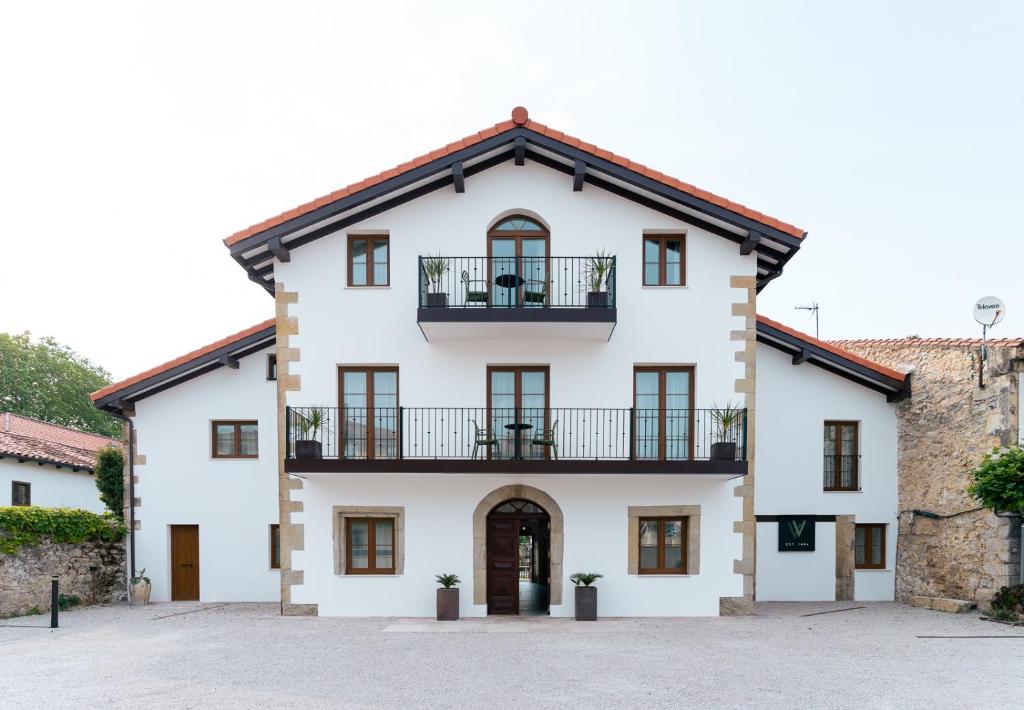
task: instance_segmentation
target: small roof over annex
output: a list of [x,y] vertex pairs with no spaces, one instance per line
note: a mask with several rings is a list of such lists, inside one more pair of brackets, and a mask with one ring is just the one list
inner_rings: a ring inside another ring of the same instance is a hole
[[670,176],[530,119],[526,108],[516,107],[509,119],[364,180],[352,184],[232,234],[224,240],[234,259],[248,272],[249,278],[273,294],[274,258],[288,262],[291,250],[430,192],[449,187],[460,193],[466,191],[468,177],[509,160],[521,166],[528,159],[570,176],[565,188],[580,191],[585,184],[600,188],[735,242],[743,254],[757,253],[758,289],[780,274],[785,265],[799,248],[807,232],[793,225]]
[[118,440],[12,413],[0,413],[0,459],[11,458],[23,463],[31,461],[43,465],[47,464],[62,468],[70,468],[74,471],[84,470],[92,473],[95,467],[98,452],[108,446],[120,446]]

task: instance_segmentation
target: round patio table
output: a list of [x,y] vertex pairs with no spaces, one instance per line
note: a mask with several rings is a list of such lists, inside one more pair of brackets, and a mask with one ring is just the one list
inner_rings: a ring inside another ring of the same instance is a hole
[[497,286],[502,287],[508,290],[507,301],[508,299],[508,307],[511,308],[518,304],[518,297],[515,291],[527,281],[516,273],[506,273],[497,276],[494,281]]
[[505,430],[515,431],[516,433],[514,440],[514,459],[521,459],[521,439],[519,432],[533,429],[533,425],[529,423],[519,422],[517,423],[511,423],[504,426]]

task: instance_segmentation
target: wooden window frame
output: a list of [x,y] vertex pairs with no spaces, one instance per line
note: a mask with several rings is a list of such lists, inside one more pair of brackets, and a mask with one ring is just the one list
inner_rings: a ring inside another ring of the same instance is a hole
[[[654,288],[665,287],[684,287],[687,283],[686,258],[686,233],[677,233],[675,234],[644,234],[641,243],[641,278],[642,286]],[[666,242],[671,240],[678,240],[680,244],[680,284],[667,284],[667,275]],[[659,246],[658,259],[658,283],[647,283],[646,275],[647,262],[646,257],[646,241],[657,241]]]
[[[391,264],[390,239],[389,234],[350,234],[347,238],[347,286],[354,288],[383,287],[390,286],[390,268]],[[353,242],[360,240],[368,242],[367,247],[367,257],[366,264],[367,272],[365,284],[353,284]],[[376,283],[374,278],[373,241],[384,241],[387,249],[386,276],[386,283]]]
[[278,376],[277,361],[277,357],[276,353],[267,354],[267,368],[266,377],[267,381],[276,381]]
[[281,551],[280,528],[280,524],[269,524],[269,567],[273,570],[281,568],[281,564],[280,555]]
[[397,439],[396,446],[395,459],[401,458],[402,435],[401,428],[400,380],[399,367],[391,365],[352,365],[338,367],[338,448],[339,456],[344,459],[345,428],[344,403],[344,373],[363,373],[366,377],[367,418],[366,435],[366,455],[365,460],[376,460],[375,450],[374,428],[371,424],[371,411],[376,408],[373,381],[373,374],[380,372],[394,372],[396,387],[395,397],[396,435]]
[[[859,421],[853,420],[824,420],[824,429],[833,425],[836,429],[836,437],[835,441],[836,451],[834,455],[832,474],[834,483],[832,487],[824,486],[823,480],[823,490],[831,492],[856,492],[861,490],[859,463]],[[842,458],[845,454],[852,456],[852,487],[844,487],[840,485],[842,478]],[[853,427],[853,452],[848,454],[843,451],[842,434],[842,427]],[[825,458],[823,453],[823,467]]]
[[[643,516],[638,518],[638,564],[637,573],[641,575],[649,574],[664,575],[670,574],[675,575],[684,575],[688,574],[689,521],[687,516]],[[680,521],[680,525],[682,537],[681,552],[681,569],[666,569],[664,559],[665,550],[664,521]],[[644,568],[640,562],[642,558],[643,541],[640,530],[645,522],[656,522],[658,526],[657,568]]]
[[[11,507],[31,507],[31,482],[12,480],[11,483]],[[27,497],[27,502],[20,503],[16,502],[15,493],[16,489],[20,486],[24,486]]]
[[[515,258],[519,264],[522,257],[522,245],[523,239],[543,239],[545,243],[545,276],[549,288],[552,282],[550,251],[551,247],[550,230],[537,219],[523,214],[513,214],[500,219],[487,233],[487,259],[488,305],[490,305],[493,294],[493,251],[492,247],[494,239],[511,239],[515,241]],[[522,219],[538,225],[542,229],[536,230],[498,230],[497,226],[513,219]],[[525,292],[522,287],[517,287],[516,306],[520,307],[524,305],[523,301]],[[517,268],[517,275],[522,275]]]
[[[669,372],[688,372],[690,377],[688,429],[688,460],[694,460],[695,452],[695,392],[696,388],[695,365],[635,365],[633,369],[633,410],[636,417],[637,405],[636,374],[642,372],[655,372],[659,374],[658,431],[658,459],[643,459],[665,461],[667,452],[666,427],[667,420],[666,409],[666,379],[665,374]],[[634,435],[630,443],[631,451],[631,458],[635,458],[636,435]]]
[[[344,516],[345,532],[345,575],[396,575],[397,550],[398,546],[397,539],[398,522],[397,518],[388,516],[364,517],[354,517]],[[352,564],[352,540],[351,527],[354,522],[366,522],[368,527],[368,566],[364,568],[354,568]],[[391,543],[392,553],[392,566],[388,568],[376,568],[376,522],[387,521],[391,522],[392,539]]]
[[[855,526],[855,531],[862,528],[865,532],[865,541],[864,548],[865,550],[864,563],[856,564],[856,553],[854,557],[855,569],[860,569],[883,570],[887,568],[886,564],[887,554],[887,525],[883,523],[857,523]],[[881,535],[880,558],[880,563],[875,563],[870,562],[870,552],[874,542],[873,538],[876,533]],[[855,553],[856,551],[856,536],[855,538]]]
[[[258,420],[211,420],[211,450],[212,458],[217,459],[257,459],[259,456],[259,441]],[[217,427],[230,425],[234,427],[234,446],[233,453],[229,454],[218,454],[217,449]],[[256,449],[256,453],[252,454],[241,454],[241,427],[244,425],[253,425],[257,427]]]
[[[500,365],[487,365],[486,370],[486,428],[492,431],[496,437],[500,434],[493,431],[492,382],[492,372],[511,372],[515,375],[514,386],[514,410],[522,411],[522,373],[527,372],[543,372],[545,380],[544,429],[548,429],[551,425],[550,390],[550,365],[530,365],[502,364]],[[488,447],[487,455],[489,460],[493,458],[493,447]],[[545,459],[550,458],[551,452],[545,447]]]

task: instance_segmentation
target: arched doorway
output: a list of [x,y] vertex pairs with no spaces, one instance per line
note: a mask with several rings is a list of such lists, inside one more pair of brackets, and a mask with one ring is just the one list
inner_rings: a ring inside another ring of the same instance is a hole
[[551,548],[551,517],[541,506],[527,499],[513,498],[495,505],[487,515],[486,544],[487,548],[486,577],[488,614],[544,615],[549,612],[551,572],[550,558]]

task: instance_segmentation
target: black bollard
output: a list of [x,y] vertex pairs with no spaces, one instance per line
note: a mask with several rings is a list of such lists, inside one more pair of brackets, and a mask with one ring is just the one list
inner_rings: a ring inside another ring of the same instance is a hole
[[50,628],[58,628],[59,597],[58,588],[58,576],[52,576],[51,581],[51,615]]

